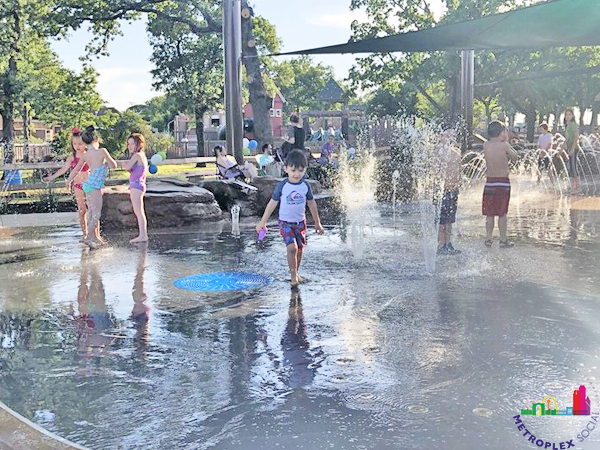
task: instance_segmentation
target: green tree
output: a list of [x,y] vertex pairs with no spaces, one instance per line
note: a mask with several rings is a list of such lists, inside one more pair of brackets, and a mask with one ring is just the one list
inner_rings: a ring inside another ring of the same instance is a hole
[[166,95],[162,95],[153,98],[142,105],[136,105],[128,108],[140,114],[150,124],[152,128],[160,132],[168,132],[168,125],[172,120],[175,115],[186,112],[180,104],[175,96]]
[[279,88],[286,101],[284,108],[286,113],[310,109],[320,109],[322,105],[317,98],[318,94],[323,88],[328,80],[334,76],[333,67],[320,64],[315,64],[312,58],[308,56],[301,56],[288,61],[284,61],[274,65],[272,76],[274,82]]
[[[222,103],[223,93],[223,69],[222,42],[219,36],[212,34],[205,34],[199,35],[191,31],[188,24],[174,23],[156,16],[150,20],[148,27],[153,53],[151,60],[156,66],[152,71],[154,79],[154,87],[165,92],[176,99],[177,103],[185,110],[192,111],[195,117],[196,133],[200,153],[204,146],[204,129],[203,118],[205,113],[218,104]],[[174,10],[173,15],[180,14]],[[179,4],[175,9],[180,9]]]
[[111,154],[118,158],[122,158],[126,156],[126,147],[128,137],[133,133],[142,133],[145,137],[149,137],[153,135],[151,128],[139,113],[131,110],[128,110],[123,113],[119,114],[109,111],[96,117],[95,124],[98,128],[99,134],[101,137],[103,146],[108,149]]

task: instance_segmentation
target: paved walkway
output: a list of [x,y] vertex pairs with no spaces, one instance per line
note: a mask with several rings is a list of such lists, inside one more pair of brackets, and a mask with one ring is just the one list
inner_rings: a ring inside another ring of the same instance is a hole
[[58,437],[36,425],[8,408],[7,406],[0,402],[0,450],[72,450],[76,449],[81,450],[85,450],[85,448]]

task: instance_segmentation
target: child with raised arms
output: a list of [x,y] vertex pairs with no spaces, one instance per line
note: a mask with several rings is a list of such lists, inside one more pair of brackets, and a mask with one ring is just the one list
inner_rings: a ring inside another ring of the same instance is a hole
[[[105,148],[100,148],[99,138],[94,127],[90,126],[85,129],[81,137],[86,146],[87,150],[82,156],[77,164],[72,170],[67,182],[72,182],[86,164],[90,168],[90,173],[87,179],[83,182],[82,187],[86,195],[86,199],[88,208],[88,229],[95,229],[99,224],[102,207],[102,190],[105,185],[105,180],[109,173],[109,168],[117,168],[117,163]],[[93,249],[99,247],[103,243],[99,237],[94,235],[93,237],[88,236],[84,243]]]

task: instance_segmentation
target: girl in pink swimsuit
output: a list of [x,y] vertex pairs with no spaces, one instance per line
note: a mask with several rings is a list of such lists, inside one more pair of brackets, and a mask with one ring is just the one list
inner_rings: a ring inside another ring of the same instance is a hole
[[148,240],[147,227],[147,221],[144,208],[144,196],[146,189],[146,172],[148,169],[148,161],[145,152],[145,139],[142,134],[136,133],[131,135],[128,139],[127,147],[130,155],[130,160],[122,163],[122,168],[130,172],[130,197],[135,215],[137,219],[139,231],[138,236],[130,241],[132,243],[145,242]]
[[[86,151],[86,146],[81,137],[81,132],[77,127],[72,130],[71,144],[73,155],[69,155],[63,167],[51,176],[45,177],[43,181],[50,182],[63,175],[68,171],[74,169],[78,164],[80,159]],[[75,179],[73,185],[73,192],[78,209],[79,219],[83,234],[82,240],[87,238],[88,233],[86,216],[87,212],[85,197],[82,187],[83,182],[88,178],[89,172],[89,168],[86,163]],[[71,186],[67,183],[67,191],[71,193]],[[99,234],[99,228],[96,233]]]

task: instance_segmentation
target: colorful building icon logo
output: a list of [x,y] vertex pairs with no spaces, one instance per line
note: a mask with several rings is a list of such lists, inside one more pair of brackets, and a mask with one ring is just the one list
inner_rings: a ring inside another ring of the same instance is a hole
[[[585,415],[589,416],[591,413],[591,401],[586,395],[586,387],[582,384],[579,389],[575,389],[573,393],[573,406],[567,406],[565,410],[559,410],[558,405],[554,397],[548,395],[543,399],[541,403],[532,403],[532,410],[524,409],[521,410],[521,415],[538,415],[542,416],[546,415],[550,416],[561,415]],[[553,405],[550,404],[552,399]],[[550,408],[554,405],[554,409]]]

